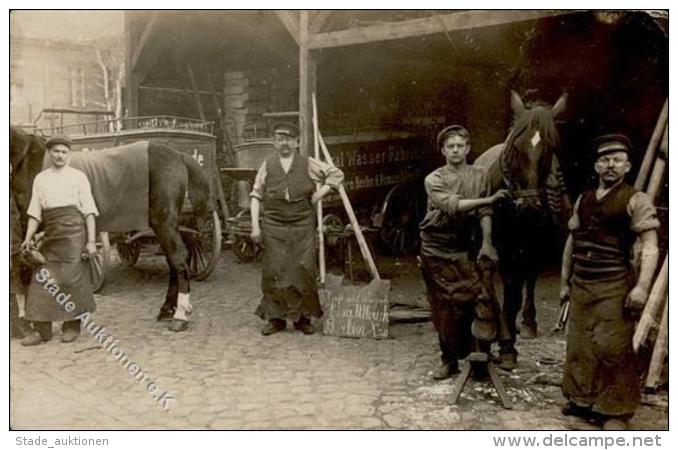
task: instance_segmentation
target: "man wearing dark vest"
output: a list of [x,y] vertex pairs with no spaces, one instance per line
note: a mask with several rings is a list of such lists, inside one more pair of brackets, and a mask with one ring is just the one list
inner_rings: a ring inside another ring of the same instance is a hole
[[[315,204],[343,181],[343,172],[337,168],[310,157],[298,154],[298,129],[295,124],[284,123],[274,127],[274,145],[278,153],[264,161],[258,171],[251,195],[252,239],[263,246],[262,283],[262,299],[255,313],[267,322],[261,331],[264,336],[284,330],[286,326],[286,319],[292,320],[296,329],[308,334],[315,332],[310,317],[322,317],[317,290],[316,221]],[[263,217],[260,221],[260,209],[263,209]]]
[[[640,402],[640,383],[636,355],[632,346],[634,320],[645,304],[658,258],[656,230],[659,226],[656,211],[649,197],[625,183],[624,179],[631,167],[629,160],[630,142],[624,135],[605,135],[596,140],[597,160],[594,167],[600,179],[597,189],[584,192],[576,202],[573,215],[568,225],[570,233],[564,248],[560,299],[570,298],[570,313],[563,390],[568,402],[562,409],[563,414],[580,416],[600,422],[605,430],[622,430],[628,428],[628,422]],[[640,257],[633,258],[634,242],[639,239]],[[637,258],[640,262],[639,269],[635,271],[633,262]]]

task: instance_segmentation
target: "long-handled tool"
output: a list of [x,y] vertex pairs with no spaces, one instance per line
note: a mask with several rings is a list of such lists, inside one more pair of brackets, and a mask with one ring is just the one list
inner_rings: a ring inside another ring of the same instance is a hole
[[[390,289],[390,281],[381,278],[344,187],[340,184],[338,191],[363,257],[373,278],[367,286],[351,286],[343,284],[343,277],[330,274],[324,274],[324,248],[320,253],[321,286],[319,290],[319,296],[326,315],[323,326],[324,334],[348,337],[363,337],[384,338],[388,337],[389,316],[388,294]],[[320,148],[327,163],[333,165],[332,158],[319,130],[316,100],[314,93],[312,97],[314,135],[316,139],[316,145]],[[318,212],[318,225],[322,235],[322,214],[319,207]],[[322,249],[323,242],[321,239],[320,244]],[[324,284],[322,277],[326,277]]]

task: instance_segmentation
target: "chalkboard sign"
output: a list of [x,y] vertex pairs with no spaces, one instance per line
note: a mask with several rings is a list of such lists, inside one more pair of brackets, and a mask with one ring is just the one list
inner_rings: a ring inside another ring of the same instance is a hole
[[364,337],[379,339],[389,337],[389,314],[388,295],[390,288],[390,280],[373,280],[366,286],[342,285],[343,277],[328,274],[324,289],[319,290],[321,304],[324,312],[323,321],[323,332],[327,335],[360,338]]

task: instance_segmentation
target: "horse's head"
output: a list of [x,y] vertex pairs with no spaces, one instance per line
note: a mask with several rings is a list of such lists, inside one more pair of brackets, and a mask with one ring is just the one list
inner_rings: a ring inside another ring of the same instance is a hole
[[18,207],[22,214],[22,225],[25,226],[26,218],[25,214],[31,197],[33,180],[37,174],[41,171],[45,150],[44,143],[42,139],[36,136],[29,134],[18,128],[10,126],[10,168],[11,172],[10,187]]
[[510,192],[516,200],[517,207],[522,210],[536,210],[541,208],[544,196],[545,182],[550,170],[555,149],[559,146],[559,138],[554,121],[555,117],[565,110],[568,95],[564,93],[552,107],[546,104],[538,103],[526,107],[519,95],[512,90],[511,103],[514,114],[514,120],[502,157],[502,171]]

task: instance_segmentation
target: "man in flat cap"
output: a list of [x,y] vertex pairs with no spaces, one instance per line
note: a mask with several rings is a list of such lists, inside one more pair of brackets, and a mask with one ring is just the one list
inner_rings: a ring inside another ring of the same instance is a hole
[[34,330],[23,339],[22,346],[33,346],[52,339],[52,321],[63,322],[61,341],[65,343],[73,342],[80,335],[81,322],[74,318],[85,311],[94,312],[95,306],[89,266],[83,259],[83,255],[92,256],[96,253],[95,234],[95,217],[98,213],[87,177],[84,173],[69,166],[72,142],[68,138],[59,136],[49,139],[46,144],[51,166],[38,174],[34,180],[31,199],[27,212],[29,216],[25,238],[21,245],[23,251],[32,249],[32,240],[40,225],[45,233],[40,251],[46,262],[33,271],[26,301],[26,319],[32,321]]
[[[503,189],[488,197],[485,169],[469,165],[465,162],[470,149],[469,132],[462,125],[452,125],[443,129],[437,136],[437,146],[445,157],[446,165],[437,169],[426,177],[425,186],[428,197],[427,212],[420,226],[421,249],[420,256],[422,275],[425,282],[432,313],[432,320],[438,334],[442,364],[433,374],[433,378],[439,380],[448,378],[459,371],[459,359],[465,358],[472,350],[473,338],[471,330],[476,302],[482,290],[481,280],[476,265],[476,257],[484,256],[495,262],[497,257],[491,238],[491,204],[508,194]],[[478,231],[479,223],[482,230],[482,244],[478,245]]]
[[[576,201],[573,214],[568,225],[570,232],[564,248],[561,281],[561,301],[570,297],[570,313],[563,390],[568,402],[562,409],[563,414],[580,416],[600,422],[606,430],[627,430],[629,420],[640,402],[640,385],[636,355],[631,344],[635,320],[645,304],[658,257],[656,228],[660,227],[655,208],[648,196],[625,183],[624,178],[631,168],[629,159],[630,141],[623,134],[603,135],[595,141],[597,159],[595,165],[599,180],[597,188],[583,193]],[[632,265],[634,242],[639,238],[641,244],[640,265],[637,274]]]
[[322,316],[316,285],[317,270],[316,257],[316,225],[315,204],[343,181],[343,172],[335,167],[297,152],[299,145],[297,125],[290,123],[281,123],[274,128],[274,145],[277,153],[263,162],[258,171],[251,194],[252,239],[256,243],[261,243],[263,248],[262,283],[262,299],[255,313],[267,322],[261,331],[264,336],[284,330],[288,319],[293,321],[295,328],[305,334],[311,334],[315,331],[310,318]]

